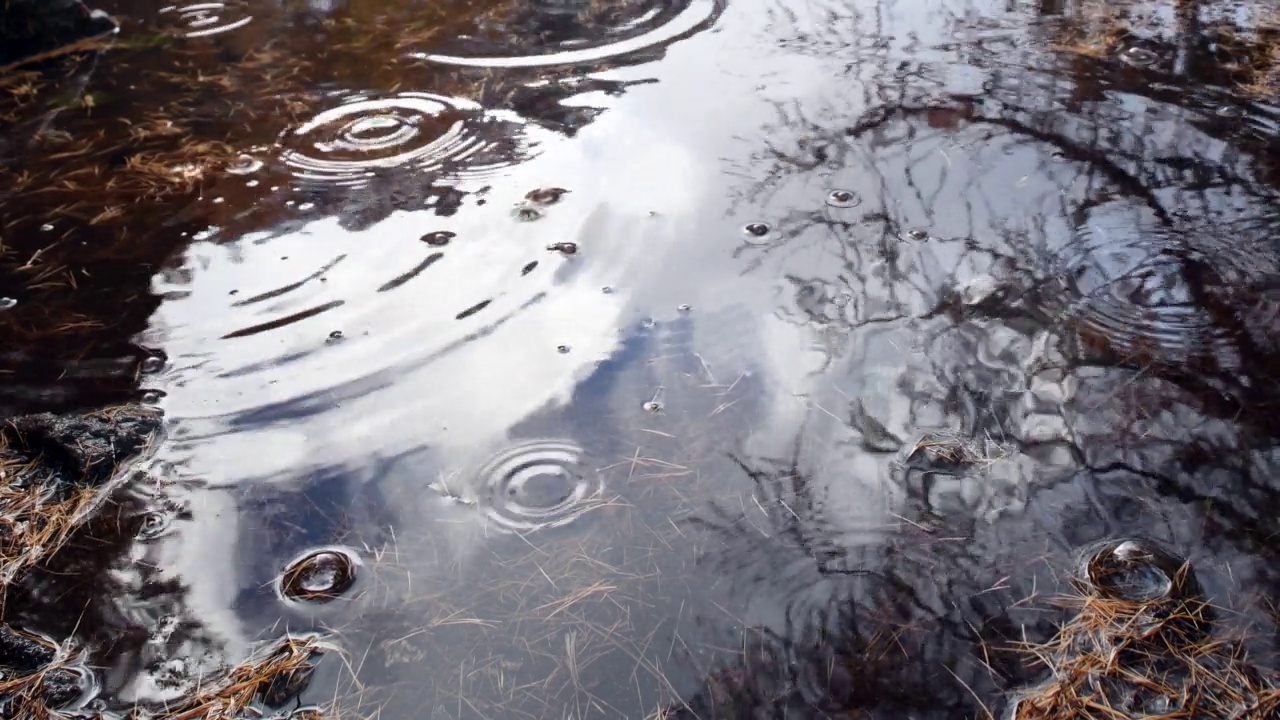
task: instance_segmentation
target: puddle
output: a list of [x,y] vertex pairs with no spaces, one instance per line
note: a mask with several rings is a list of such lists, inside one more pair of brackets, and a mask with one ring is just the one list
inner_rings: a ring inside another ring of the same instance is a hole
[[[57,527],[57,545],[11,559],[0,641],[17,637],[65,682],[44,701],[111,718],[135,708],[189,720],[220,695],[242,717],[520,718],[964,716],[1063,712],[1053,689],[1085,687],[1057,672],[1095,638],[1100,611],[1056,603],[1068,592],[1152,604],[1186,582],[1169,559],[1189,562],[1196,594],[1217,609],[1203,636],[1240,638],[1245,652],[1212,660],[1262,698],[1277,647],[1268,600],[1280,587],[1270,525],[1280,506],[1274,483],[1280,256],[1275,43],[1280,22],[1264,3],[1086,2],[671,0],[487,2],[467,5],[359,0],[169,4],[113,0],[119,36],[0,74],[0,246],[0,374],[4,417],[145,405],[164,414],[156,437],[115,452]],[[5,434],[6,479],[76,454],[65,432],[36,447]],[[1101,547],[1117,577],[1072,576]],[[1124,685],[1105,684],[1098,696],[1119,704]],[[1143,624],[1169,619],[1125,606]],[[1142,712],[1174,712],[1166,696]]]

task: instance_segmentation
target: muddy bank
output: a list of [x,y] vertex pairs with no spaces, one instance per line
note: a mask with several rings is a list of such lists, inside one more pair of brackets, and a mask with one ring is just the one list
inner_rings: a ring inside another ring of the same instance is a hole
[[[122,639],[100,637],[93,627],[80,627],[83,622],[93,623],[97,613],[92,606],[78,606],[83,596],[58,583],[58,576],[71,577],[71,582],[100,574],[118,562],[119,532],[133,530],[145,537],[154,531],[154,519],[132,522],[127,500],[119,496],[124,484],[156,480],[135,475],[134,462],[146,455],[160,433],[161,412],[139,404],[73,414],[42,414],[13,417],[0,426],[0,556],[4,576],[0,591],[0,717],[39,720],[65,717],[65,712],[104,709],[96,701],[103,688],[103,651]],[[315,636],[287,636],[263,644],[241,663],[202,676],[198,688],[146,717],[180,720],[228,720],[261,716],[261,709],[282,707],[306,686],[318,657],[332,649]],[[317,707],[291,714],[293,718],[321,718],[326,715]],[[74,631],[54,619],[60,616],[72,618]]]

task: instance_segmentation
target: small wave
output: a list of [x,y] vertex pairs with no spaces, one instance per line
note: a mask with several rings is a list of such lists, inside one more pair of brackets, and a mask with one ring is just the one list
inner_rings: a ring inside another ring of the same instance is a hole
[[483,490],[482,507],[486,517],[501,529],[522,532],[567,525],[601,503],[603,487],[598,474],[581,469],[582,448],[570,442],[554,440],[541,440],[527,443],[506,449],[490,460],[480,472],[480,482]]
[[[521,68],[596,63],[613,60],[642,51],[665,46],[706,29],[717,19],[725,6],[720,0],[647,0],[634,8],[625,8],[620,12],[606,13],[612,7],[600,11],[612,17],[592,18],[593,8],[590,3],[572,4],[576,22],[565,23],[563,3],[530,3],[525,10],[506,22],[492,24],[503,41],[486,41],[472,37],[464,38],[457,53],[413,52],[412,57],[434,63],[483,68]],[[517,43],[516,38],[536,38],[539,45],[532,47]],[[571,34],[556,31],[564,27],[574,28]]]
[[245,26],[253,21],[253,16],[248,14],[246,3],[234,1],[228,2],[210,2],[192,3],[167,6],[160,10],[160,17],[180,28],[179,33],[183,36],[189,38],[203,37],[232,31]]
[[280,159],[299,182],[320,186],[361,187],[382,172],[397,169],[439,173],[471,178],[483,177],[526,157],[518,140],[520,125],[513,120],[504,119],[471,101],[420,92],[407,92],[383,98],[355,97],[320,113],[284,134],[278,141]]

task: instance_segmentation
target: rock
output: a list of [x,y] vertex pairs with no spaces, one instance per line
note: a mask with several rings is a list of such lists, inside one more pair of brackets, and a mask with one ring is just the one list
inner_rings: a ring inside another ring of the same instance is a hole
[[59,415],[44,413],[13,418],[0,427],[0,439],[3,443],[3,454],[30,465],[34,468],[16,481],[46,485],[63,493],[78,488],[98,486],[110,479],[119,465],[143,450],[159,427],[161,418],[158,411],[140,406],[123,406],[77,415]]

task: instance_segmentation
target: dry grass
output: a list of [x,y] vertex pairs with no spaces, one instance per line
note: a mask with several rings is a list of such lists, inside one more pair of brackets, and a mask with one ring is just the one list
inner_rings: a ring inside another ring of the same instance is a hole
[[[71,535],[105,499],[110,486],[77,488],[63,499],[40,482],[27,482],[38,473],[39,459],[28,460],[14,455],[0,434],[0,588],[7,586],[23,573],[60,549]],[[0,590],[0,609],[3,609],[3,594]]]
[[[131,720],[139,720],[144,717],[150,720],[245,720],[262,717],[258,708],[266,697],[288,699],[303,689],[320,655],[335,649],[313,636],[285,638],[267,646],[222,676],[204,684],[187,700],[163,710],[146,712],[139,710],[128,716]],[[54,661],[37,672],[0,682],[0,700],[9,717],[37,720],[68,720],[72,715],[46,707],[46,700],[52,679],[60,674],[84,672],[77,667],[80,659],[61,647]],[[308,720],[336,717],[336,713],[316,708]]]
[[[1271,719],[1280,708],[1280,691],[1274,678],[1249,665],[1239,642],[1214,639],[1208,634],[1215,610],[1199,596],[1189,565],[1150,564],[1167,578],[1166,589],[1159,593],[1125,593],[1125,584],[1113,580],[1133,568],[1125,560],[1103,568],[1106,561],[1103,552],[1086,563],[1078,585],[1081,593],[1067,601],[1078,613],[1049,644],[1027,648],[1051,671],[1050,681],[1018,698],[1013,714],[1014,720],[1080,720],[1085,717],[1111,720],[1142,717],[1185,718],[1197,717]],[[1137,562],[1151,562],[1150,555]]]
[[[1280,10],[1271,3],[1261,2],[1245,3],[1252,15],[1243,27],[1231,22],[1233,5],[1216,0],[1173,0],[1171,17],[1195,18],[1187,23],[1160,19],[1156,13],[1139,15],[1134,5],[1106,0],[1083,0],[1069,21],[1061,25],[1059,35],[1050,47],[1056,51],[1099,59],[1117,59],[1131,43],[1140,40],[1154,47],[1166,48],[1165,56],[1173,57],[1177,48],[1200,43],[1211,45],[1215,49],[1204,60],[1209,66],[1188,67],[1190,73],[1227,78],[1242,95],[1258,98],[1280,97]],[[1179,37],[1187,33],[1196,33],[1192,38]]]

